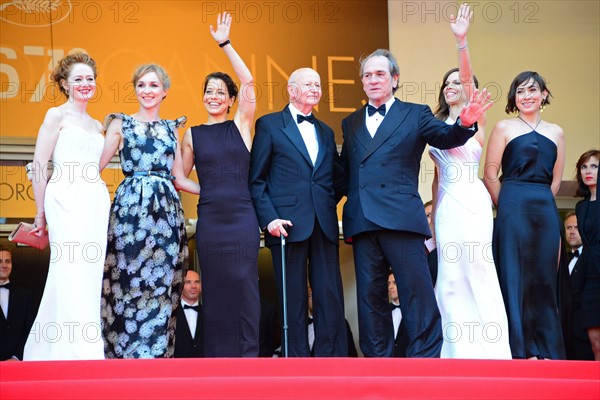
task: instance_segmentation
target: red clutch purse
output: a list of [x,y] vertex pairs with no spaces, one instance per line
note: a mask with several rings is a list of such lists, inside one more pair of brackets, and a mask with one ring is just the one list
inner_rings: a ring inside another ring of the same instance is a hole
[[11,233],[8,237],[9,241],[17,243],[22,244],[42,250],[47,247],[49,243],[49,239],[47,234],[40,237],[36,235],[29,234],[33,228],[33,224],[26,223],[21,221],[18,225]]

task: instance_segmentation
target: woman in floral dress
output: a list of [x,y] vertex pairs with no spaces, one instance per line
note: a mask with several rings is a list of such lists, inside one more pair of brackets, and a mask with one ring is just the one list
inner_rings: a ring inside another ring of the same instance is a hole
[[183,212],[177,190],[199,194],[200,188],[198,184],[186,178],[183,174],[177,128],[185,122],[185,117],[174,120],[162,120],[159,116],[159,109],[170,85],[169,77],[160,66],[153,64],[139,66],[134,74],[133,81],[140,108],[134,115],[112,114],[107,117],[106,142],[100,165],[106,166],[118,147],[125,178],[117,189],[111,211],[108,232],[107,254],[104,271],[102,301],[102,328],[107,358],[147,358],[172,357],[174,348],[175,310],[178,305],[182,279],[182,267],[188,253]]

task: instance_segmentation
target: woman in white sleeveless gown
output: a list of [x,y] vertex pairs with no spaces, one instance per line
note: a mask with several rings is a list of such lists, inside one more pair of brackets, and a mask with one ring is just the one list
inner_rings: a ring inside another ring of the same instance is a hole
[[[87,54],[77,53],[67,56],[58,63],[52,78],[68,98],[67,102],[48,111],[39,132],[32,167],[32,180],[37,210],[34,233],[44,235],[47,220],[51,252],[49,270],[39,310],[24,349],[24,360],[63,360],[104,359],[104,349],[100,326],[100,309],[101,287],[105,254],[110,200],[106,186],[100,177],[99,162],[104,144],[102,125],[87,114],[86,105],[94,93],[96,72],[95,63]],[[54,168],[52,176],[48,182],[46,164],[51,157]]]
[[[479,120],[477,134],[462,146],[447,150],[430,147],[430,154],[436,165],[436,178],[434,182],[434,226],[438,252],[438,273],[435,293],[441,315],[444,340],[441,352],[442,358],[472,358],[511,359],[508,336],[507,320],[492,253],[493,214],[490,196],[478,175],[479,165],[484,138],[485,120]],[[466,39],[466,34],[472,14],[468,6],[462,5],[455,20],[451,20],[451,26],[457,41],[460,69],[451,70],[445,75],[435,116],[452,125],[477,84],[472,73]]]

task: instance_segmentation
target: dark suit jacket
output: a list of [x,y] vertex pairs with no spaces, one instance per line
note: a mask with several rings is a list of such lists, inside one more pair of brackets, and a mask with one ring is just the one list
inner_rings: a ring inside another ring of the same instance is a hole
[[442,149],[452,148],[463,144],[476,132],[456,125],[448,125],[434,117],[428,106],[403,102],[396,99],[372,139],[365,125],[366,106],[354,112],[343,120],[342,125],[344,140],[341,157],[344,169],[348,175],[347,187],[344,188],[348,198],[344,206],[343,220],[344,234],[346,239],[365,231],[381,229],[414,232],[427,237],[431,236],[418,189],[420,165],[423,152],[427,143]]
[[[319,149],[318,155],[314,168],[299,130],[287,105],[283,111],[265,115],[257,120],[251,155],[250,176],[250,189],[260,226],[264,229],[272,221],[279,218],[291,220],[293,225],[288,231],[287,242],[297,242],[306,240],[312,233],[316,217],[327,238],[337,244],[339,232],[336,208],[338,199],[334,189],[334,183],[338,181],[337,175],[342,173],[333,132],[326,124],[317,120],[315,125]],[[279,243],[279,239],[267,234],[265,238],[267,246]]]
[[23,359],[23,349],[35,317],[35,305],[31,293],[25,289],[13,286],[9,291],[8,318],[4,318],[4,313],[0,311],[0,360],[7,360],[14,356],[21,360]]
[[174,358],[193,358],[204,357],[204,346],[203,333],[204,329],[203,325],[202,306],[200,305],[196,327],[195,337],[192,338],[187,320],[183,308],[180,304],[176,311],[177,319],[175,337],[175,343]]
[[575,209],[579,231],[583,245],[583,251],[581,255],[581,261],[585,266],[586,272],[595,275],[600,275],[600,235],[589,236],[583,229],[587,216],[594,212],[600,218],[600,199],[598,199],[593,203],[589,201],[589,197],[578,202]]

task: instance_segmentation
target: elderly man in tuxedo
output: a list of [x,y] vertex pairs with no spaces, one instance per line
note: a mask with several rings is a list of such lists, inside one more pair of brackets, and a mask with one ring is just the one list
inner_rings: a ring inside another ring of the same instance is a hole
[[0,357],[0,361],[9,360],[22,360],[24,347],[35,316],[35,308],[32,296],[27,290],[14,286],[10,280],[10,276],[12,272],[12,251],[8,248],[1,245],[0,250]]
[[402,313],[408,339],[406,357],[439,357],[442,343],[441,323],[427,262],[424,240],[431,236],[418,190],[420,163],[426,143],[444,149],[463,145],[476,131],[475,121],[489,108],[489,94],[475,92],[454,126],[435,119],[429,107],[400,101],[392,94],[398,89],[399,69],[397,61],[388,50],[380,49],[361,60],[360,74],[364,90],[368,98],[368,104],[346,117],[342,123],[344,140],[341,157],[347,176],[347,201],[344,206],[343,223],[345,240],[352,241],[356,275],[360,345],[365,357],[391,357],[394,347],[392,320],[387,299],[386,282],[390,265],[396,279]]
[[203,325],[202,310],[200,302],[201,290],[201,282],[199,274],[195,271],[187,270],[184,280],[184,285],[182,293],[181,302],[176,312],[177,316],[174,357],[178,358],[204,357]]
[[345,326],[343,292],[339,264],[339,233],[336,205],[339,198],[334,189],[341,168],[332,129],[314,117],[312,112],[322,96],[320,75],[310,68],[300,68],[290,75],[287,87],[290,102],[282,111],[265,115],[257,120],[251,155],[250,174],[250,189],[260,226],[265,231],[265,243],[271,250],[276,281],[278,286],[281,311],[283,306],[281,273],[282,269],[280,235],[286,236],[286,274],[288,329],[288,356],[309,357],[307,333],[307,273],[313,292],[315,341],[314,348],[315,356],[347,356],[347,336]]

